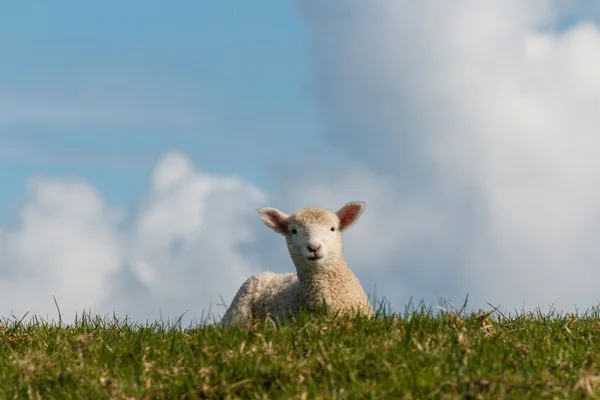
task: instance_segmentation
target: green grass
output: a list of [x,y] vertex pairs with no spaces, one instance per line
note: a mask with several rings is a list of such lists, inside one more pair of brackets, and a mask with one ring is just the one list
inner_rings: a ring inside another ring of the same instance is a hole
[[368,399],[486,398],[591,398],[600,392],[600,324],[596,310],[578,316],[534,313],[505,317],[499,313],[436,312],[420,307],[401,316],[391,315],[368,321],[360,318],[301,315],[297,320],[280,325],[269,322],[252,324],[247,330],[206,326],[184,329],[177,324],[137,326],[127,322],[86,316],[73,325],[50,324],[33,320],[27,323],[11,321],[0,322],[0,398],[87,399],[163,399],[224,398],[261,399],[363,398]]

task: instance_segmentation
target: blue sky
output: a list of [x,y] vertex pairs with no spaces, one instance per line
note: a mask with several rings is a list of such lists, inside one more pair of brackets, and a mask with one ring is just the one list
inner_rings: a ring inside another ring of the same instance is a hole
[[271,0],[258,3],[225,1],[209,2],[110,1],[37,3],[17,2],[4,3],[0,15],[0,45],[3,61],[0,67],[0,120],[0,181],[3,195],[0,199],[0,219],[5,220],[25,198],[25,182],[28,177],[38,174],[60,177],[79,176],[93,183],[109,200],[129,209],[146,187],[153,165],[162,152],[169,149],[183,149],[204,171],[237,174],[268,189],[273,183],[268,170],[275,163],[286,160],[285,150],[295,146],[308,147],[315,143],[319,128],[311,92],[306,27],[298,18],[293,2]]

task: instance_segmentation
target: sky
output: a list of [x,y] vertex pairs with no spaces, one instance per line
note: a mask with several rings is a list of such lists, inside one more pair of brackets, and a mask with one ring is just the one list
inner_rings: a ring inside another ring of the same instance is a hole
[[461,306],[468,294],[470,308],[585,310],[600,303],[596,289],[600,274],[600,184],[600,136],[600,8],[592,1],[540,0],[441,1],[355,0],[316,0],[241,2],[54,2],[50,4],[3,3],[0,14],[0,245],[0,316],[11,318],[35,314],[52,320],[57,317],[55,298],[66,322],[83,311],[149,322],[160,318],[199,322],[207,312],[221,315],[243,281],[257,271],[291,272],[293,268],[282,239],[263,225],[255,210],[268,205],[289,213],[308,204],[337,209],[350,200],[366,200],[367,209],[344,237],[345,257],[369,294],[390,302],[393,310],[403,312],[408,301]]
[[181,1],[167,5],[160,1],[134,2],[88,2],[58,1],[34,6],[25,2],[3,5],[0,28],[0,43],[4,61],[0,67],[0,110],[2,180],[7,198],[2,199],[0,216],[5,219],[25,200],[24,182],[30,175],[40,173],[60,177],[81,176],[99,188],[108,199],[130,208],[145,189],[153,166],[166,149],[183,149],[207,172],[238,174],[269,188],[269,165],[285,158],[275,156],[258,161],[254,154],[265,141],[276,149],[317,143],[316,110],[310,98],[310,68],[306,53],[306,27],[298,20],[293,3],[266,1],[261,8],[229,1],[201,4],[191,1]]

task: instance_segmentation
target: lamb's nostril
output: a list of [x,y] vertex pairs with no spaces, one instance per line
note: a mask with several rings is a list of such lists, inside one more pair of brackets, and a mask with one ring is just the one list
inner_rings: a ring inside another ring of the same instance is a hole
[[321,247],[321,245],[311,245],[313,244],[309,245],[308,244],[307,248],[309,251],[314,252],[318,251]]

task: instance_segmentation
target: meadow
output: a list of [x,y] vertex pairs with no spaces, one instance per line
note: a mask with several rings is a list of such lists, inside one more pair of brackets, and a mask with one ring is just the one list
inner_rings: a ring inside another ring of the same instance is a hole
[[598,310],[594,309],[581,314],[483,312],[447,311],[429,308],[422,305],[407,308],[403,314],[383,313],[375,320],[353,317],[302,314],[296,319],[280,324],[271,321],[255,322],[245,329],[221,328],[211,325],[182,327],[180,322],[138,325],[124,319],[84,315],[73,324],[47,323],[39,318],[0,321],[0,399],[349,399],[560,398],[595,398],[600,395],[600,323]]

